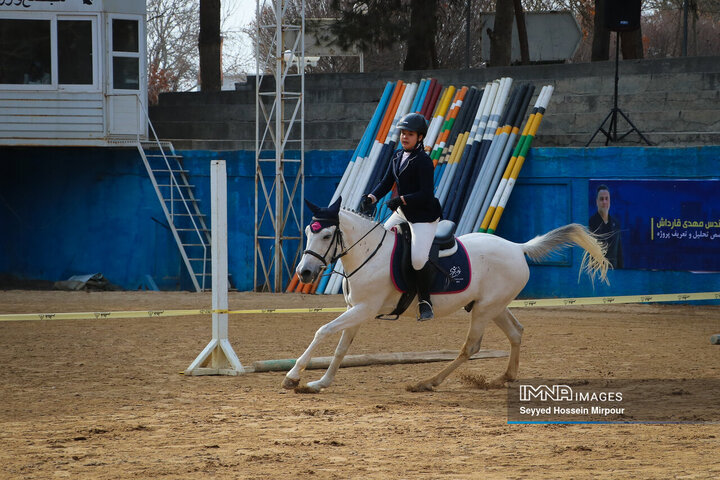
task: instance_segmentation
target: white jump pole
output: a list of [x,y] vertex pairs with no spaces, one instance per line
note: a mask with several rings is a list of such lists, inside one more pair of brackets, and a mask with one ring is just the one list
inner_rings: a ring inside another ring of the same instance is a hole
[[212,339],[206,347],[184,372],[187,375],[238,375],[246,372],[228,340],[228,314],[219,312],[228,312],[228,283],[227,222],[227,188],[226,165],[224,160],[213,160],[211,164],[211,250],[212,272]]

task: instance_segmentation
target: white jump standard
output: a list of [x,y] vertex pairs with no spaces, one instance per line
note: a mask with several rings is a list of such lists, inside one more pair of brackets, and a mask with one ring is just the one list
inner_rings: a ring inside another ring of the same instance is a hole
[[227,189],[226,166],[224,160],[216,160],[211,162],[211,225],[212,293],[212,339],[206,347],[185,371],[185,375],[238,375],[245,372],[228,339],[228,266],[227,239]]

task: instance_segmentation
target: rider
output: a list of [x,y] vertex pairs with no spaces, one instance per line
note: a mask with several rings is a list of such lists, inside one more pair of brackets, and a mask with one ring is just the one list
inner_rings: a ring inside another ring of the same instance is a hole
[[440,203],[433,193],[434,183],[434,167],[433,162],[424,150],[423,139],[427,132],[427,124],[423,114],[411,113],[403,116],[396,126],[400,129],[400,141],[403,149],[396,151],[391,160],[391,166],[382,180],[371,193],[362,199],[361,209],[365,210],[384,196],[391,190],[394,181],[397,185],[397,195],[387,202],[387,206],[394,212],[384,225],[387,230],[403,222],[408,222],[411,230],[411,247],[412,265],[416,275],[419,305],[419,322],[433,318],[433,311],[429,293],[433,275],[432,266],[428,263],[429,254],[442,211]]

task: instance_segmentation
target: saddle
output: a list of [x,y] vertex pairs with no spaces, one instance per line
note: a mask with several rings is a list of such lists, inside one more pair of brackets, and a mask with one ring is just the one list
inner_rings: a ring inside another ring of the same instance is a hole
[[[470,263],[464,246],[454,235],[456,227],[454,222],[442,219],[439,223],[429,256],[428,263],[434,267],[435,273],[430,292],[432,294],[448,294],[459,293],[468,288],[471,278]],[[377,315],[377,319],[396,320],[408,308],[417,294],[417,288],[415,274],[411,261],[411,233],[408,223],[402,223],[395,227],[396,231],[395,242],[390,264],[391,279],[395,287],[402,295],[395,309],[389,314]]]

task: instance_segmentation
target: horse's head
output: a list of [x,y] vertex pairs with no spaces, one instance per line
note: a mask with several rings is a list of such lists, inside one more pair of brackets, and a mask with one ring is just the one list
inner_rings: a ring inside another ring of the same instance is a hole
[[306,227],[305,232],[307,239],[306,248],[296,269],[296,273],[302,283],[313,283],[323,267],[328,265],[337,252],[340,237],[339,224],[339,213],[341,201],[341,197],[328,207],[319,207],[307,200],[305,201],[313,215],[311,223]]

